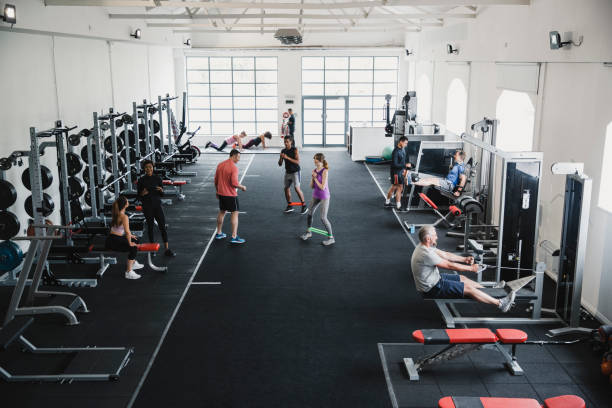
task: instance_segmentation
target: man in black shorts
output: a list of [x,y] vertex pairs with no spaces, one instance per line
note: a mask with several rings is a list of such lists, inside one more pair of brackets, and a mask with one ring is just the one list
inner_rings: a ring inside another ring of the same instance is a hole
[[408,144],[408,140],[406,136],[399,137],[399,139],[397,144],[392,153],[392,160],[390,168],[390,176],[392,184],[388,191],[384,206],[389,207],[393,206],[391,199],[394,193],[396,200],[396,206],[398,210],[401,208],[401,200],[407,169],[411,167],[410,163],[406,163],[406,155],[405,148]]
[[288,108],[288,112],[290,116],[289,115],[288,124],[289,136],[291,136],[291,138],[294,138],[295,126],[295,117],[291,108]]
[[236,188],[246,192],[246,187],[240,184],[238,178],[238,169],[236,164],[240,159],[240,152],[234,148],[230,153],[229,159],[222,162],[217,166],[214,180],[217,196],[219,200],[219,206],[220,210],[217,217],[217,229],[215,237],[218,240],[227,237],[222,231],[222,227],[225,214],[228,210],[231,214],[232,235],[230,242],[234,244],[241,244],[246,241],[237,235],[239,208]]

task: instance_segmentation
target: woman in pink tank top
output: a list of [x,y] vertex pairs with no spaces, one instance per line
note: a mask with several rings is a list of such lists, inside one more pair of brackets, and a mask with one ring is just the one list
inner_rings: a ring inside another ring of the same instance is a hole
[[218,146],[214,143],[210,141],[206,143],[205,148],[211,147],[219,151],[223,151],[225,147],[229,145],[233,148],[235,143],[239,149],[242,150],[242,139],[246,137],[247,135],[245,131],[243,131],[239,134],[230,136],[231,137],[226,138],[220,146]]
[[313,156],[315,168],[312,172],[310,185],[313,190],[310,206],[311,212],[309,213],[307,222],[308,228],[307,232],[300,237],[304,240],[311,238],[313,229],[312,226],[313,215],[319,206],[321,207],[321,220],[327,232],[327,239],[321,243],[326,246],[331,245],[335,242],[332,231],[332,227],[327,217],[329,209],[330,197],[330,192],[328,182],[329,167],[324,155],[322,153],[318,153]]

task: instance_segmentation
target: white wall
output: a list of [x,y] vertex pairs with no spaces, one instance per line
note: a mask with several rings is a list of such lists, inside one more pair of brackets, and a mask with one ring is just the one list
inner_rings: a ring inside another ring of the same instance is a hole
[[[408,84],[408,65],[403,48],[393,47],[381,48],[342,48],[330,50],[325,49],[315,50],[246,50],[223,49],[219,50],[213,48],[207,49],[194,49],[181,52],[175,52],[176,86],[177,94],[186,90],[184,55],[227,56],[276,56],[278,60],[278,108],[279,114],[278,123],[279,135],[282,122],[281,114],[291,107],[296,117],[296,126],[295,139],[298,146],[302,144],[302,121],[301,62],[302,56],[357,56],[361,55],[374,56],[399,56],[400,66],[399,65],[398,101],[406,93]],[[270,146],[281,146],[280,138],[273,138]],[[382,107],[384,103],[384,98],[379,103],[382,121]],[[291,105],[284,102],[289,99],[295,102]]]
[[[176,92],[173,55],[171,47],[154,45],[48,33],[41,30],[47,22],[39,21],[25,11],[33,2],[18,3],[18,27],[22,27],[21,22],[25,20],[40,25],[38,30],[15,31],[0,30],[0,48],[4,54],[0,67],[0,92],[5,103],[0,111],[0,121],[2,128],[0,135],[0,157],[5,157],[17,150],[29,150],[29,128],[46,129],[53,127],[56,120],[61,119],[65,125],[92,128],[92,111],[107,111],[111,106],[119,110],[131,109],[131,102]],[[28,164],[25,158],[23,167],[14,167],[6,172],[6,178],[17,188],[18,198],[15,204],[8,209],[19,217],[23,233],[29,219],[22,206],[29,193],[22,185],[20,176]],[[40,162],[52,170],[54,177],[53,185],[44,191],[55,201],[55,211],[49,218],[58,223],[60,203],[56,152],[54,148],[48,148]],[[39,8],[38,12],[48,12],[47,8]]]
[[[612,91],[612,67],[604,67],[603,62],[612,60],[612,28],[609,23],[612,12],[612,2],[605,0],[587,0],[579,2],[567,0],[532,0],[531,6],[504,6],[481,8],[478,17],[472,21],[449,25],[441,29],[406,35],[405,47],[416,51],[410,60],[416,62],[416,80],[424,73],[433,84],[432,120],[444,122],[446,115],[446,93],[451,79],[462,75],[454,71],[457,61],[469,62],[468,101],[467,124],[473,123],[485,117],[495,117],[496,102],[502,90],[498,87],[501,62],[516,63],[540,63],[537,91],[529,94],[536,109],[536,120],[534,132],[534,150],[544,152],[545,161],[541,197],[541,220],[539,242],[546,239],[559,244],[564,186],[564,177],[551,175],[550,166],[555,161],[576,161],[585,163],[585,172],[593,178],[593,192],[582,302],[590,310],[601,318],[612,320],[612,300],[608,295],[612,290],[612,278],[607,274],[612,257],[612,215],[596,206],[601,175],[602,152],[606,126],[612,119],[609,97]],[[565,48],[554,51],[549,48],[548,31],[556,30],[563,34],[572,30],[575,40],[579,34],[585,36],[582,46]],[[459,48],[459,55],[447,55],[445,49],[447,42]]]

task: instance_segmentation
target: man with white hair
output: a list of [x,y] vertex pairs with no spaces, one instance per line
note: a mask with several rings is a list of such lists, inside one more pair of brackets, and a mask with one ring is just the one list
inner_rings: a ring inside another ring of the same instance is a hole
[[431,225],[426,225],[421,228],[418,233],[420,244],[416,246],[411,259],[411,267],[417,290],[422,293],[425,298],[457,298],[470,297],[479,302],[496,306],[505,313],[514,305],[515,291],[510,293],[502,299],[496,299],[480,290],[484,286],[459,274],[452,274],[440,273],[437,268],[441,268],[463,272],[478,272],[478,265],[474,263],[474,258],[470,256],[464,257],[437,249],[437,236],[436,229]]

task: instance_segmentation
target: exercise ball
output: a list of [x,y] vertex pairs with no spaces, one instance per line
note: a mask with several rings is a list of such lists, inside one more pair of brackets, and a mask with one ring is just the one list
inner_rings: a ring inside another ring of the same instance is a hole
[[393,148],[392,146],[387,146],[383,149],[382,153],[382,157],[386,160],[391,160]]

